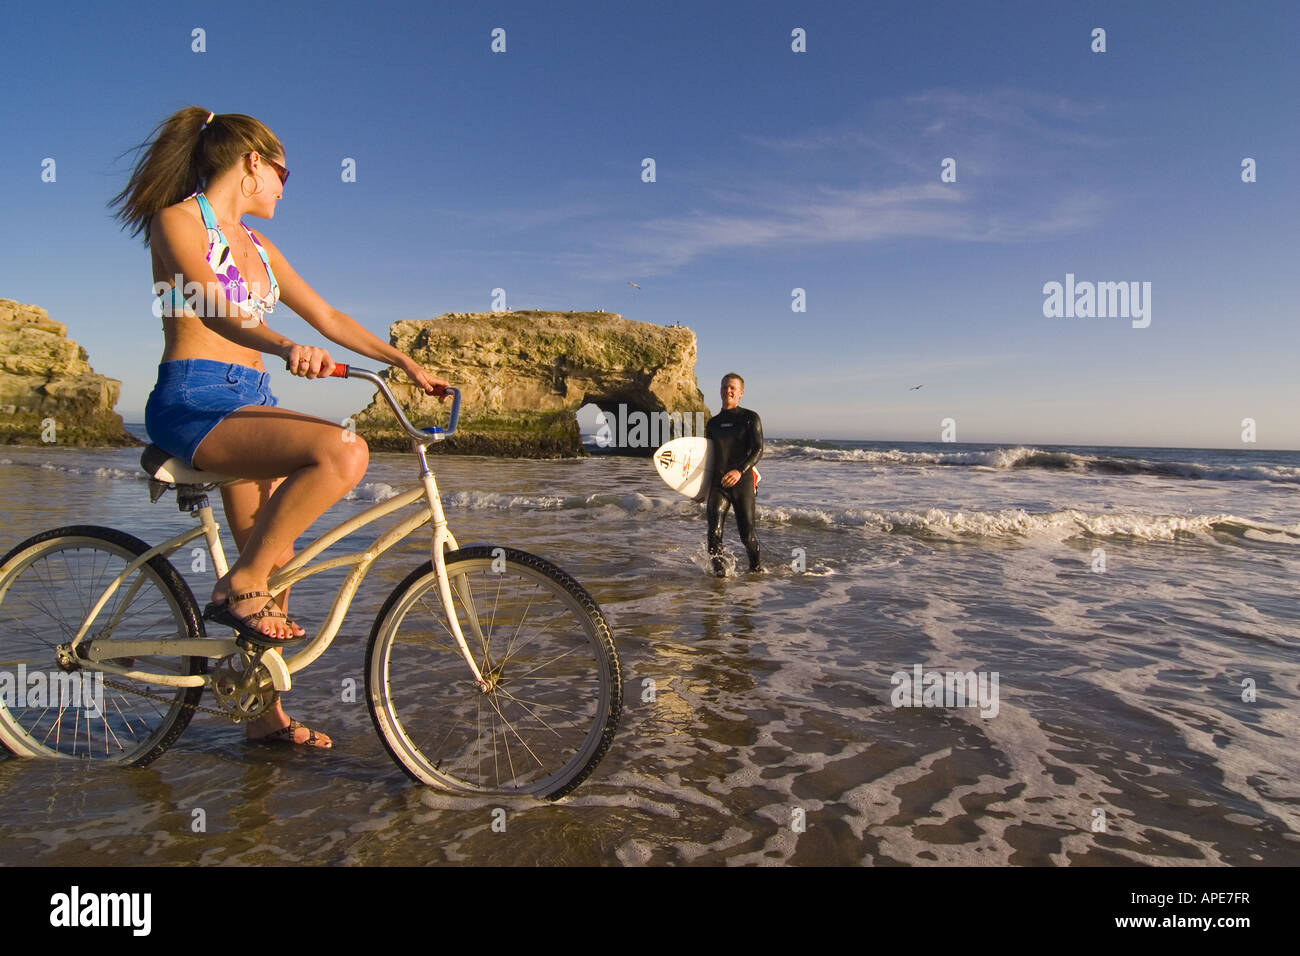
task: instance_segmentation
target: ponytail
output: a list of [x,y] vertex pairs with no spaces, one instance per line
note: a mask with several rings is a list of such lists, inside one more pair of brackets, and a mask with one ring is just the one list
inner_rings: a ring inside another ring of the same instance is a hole
[[283,154],[283,147],[272,131],[255,118],[242,114],[216,114],[195,105],[178,111],[154,128],[147,140],[134,148],[138,158],[126,187],[109,202],[110,207],[119,207],[115,215],[134,236],[143,232],[146,244],[150,239],[150,222],[158,212],[185,199],[220,173],[239,162],[246,153],[254,151],[267,156]]

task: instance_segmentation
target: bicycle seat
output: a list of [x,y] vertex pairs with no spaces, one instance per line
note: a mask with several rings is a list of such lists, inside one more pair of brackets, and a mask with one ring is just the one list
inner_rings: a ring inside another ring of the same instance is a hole
[[149,443],[141,453],[141,467],[155,481],[167,484],[188,484],[199,485],[225,481],[225,476],[192,468],[184,463],[182,459],[174,456],[155,445]]

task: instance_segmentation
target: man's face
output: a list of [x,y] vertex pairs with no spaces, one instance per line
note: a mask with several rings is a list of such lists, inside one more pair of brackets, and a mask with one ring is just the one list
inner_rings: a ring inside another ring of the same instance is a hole
[[727,378],[721,384],[720,395],[724,409],[729,410],[738,406],[739,400],[744,393],[743,385],[737,379]]

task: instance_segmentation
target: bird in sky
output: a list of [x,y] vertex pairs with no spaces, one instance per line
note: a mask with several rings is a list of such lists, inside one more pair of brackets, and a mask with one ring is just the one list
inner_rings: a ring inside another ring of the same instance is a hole
[[908,390],[918,390],[922,388],[923,388],[923,384],[912,387]]
[[635,289],[641,289],[641,286],[640,286],[634,282],[629,281],[628,284],[631,287]]

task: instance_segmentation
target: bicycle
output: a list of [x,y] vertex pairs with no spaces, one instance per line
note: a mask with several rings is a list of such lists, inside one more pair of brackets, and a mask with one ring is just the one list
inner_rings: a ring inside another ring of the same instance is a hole
[[[174,488],[179,508],[198,518],[198,526],[154,547],[125,532],[97,526],[67,526],[32,536],[0,558],[0,743],[19,757],[80,757],[120,764],[147,765],[175,743],[198,709],[241,721],[263,715],[292,683],[291,676],[317,660],[335,638],[361,581],[382,554],[429,522],[432,528],[430,560],[411,572],[390,594],[372,625],[365,658],[366,697],[373,723],[388,752],[411,778],[462,794],[525,794],[556,800],[581,783],[606,753],[622,710],[620,663],[608,624],[594,598],[566,572],[544,559],[510,547],[476,544],[460,547],[450,531],[426,453],[428,445],[456,434],[462,397],[456,388],[447,428],[413,426],[385,382],[374,372],[338,365],[333,376],[365,379],[375,384],[409,437],[420,466],[419,483],[323,533],[270,578],[273,595],[319,571],[352,565],[320,630],[312,640],[268,650],[228,637],[208,637],[193,593],[167,557],[202,536],[218,576],[228,568],[207,492],[232,479],[189,468],[151,444],[142,455],[152,502]],[[409,505],[417,508],[360,552],[317,561],[319,555],[349,534]],[[87,681],[103,700],[67,701],[63,692]],[[45,674],[43,699],[30,692],[34,674]],[[219,707],[199,706],[204,689],[210,690]]]

